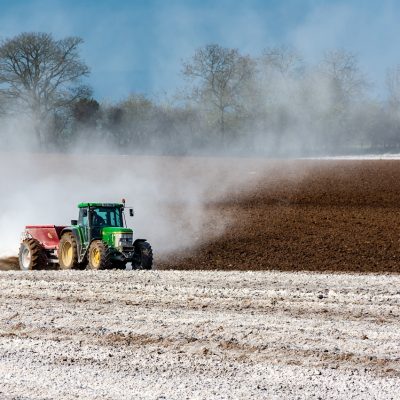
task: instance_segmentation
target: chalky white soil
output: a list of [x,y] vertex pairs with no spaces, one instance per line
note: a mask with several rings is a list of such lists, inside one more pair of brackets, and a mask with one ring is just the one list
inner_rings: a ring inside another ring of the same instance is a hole
[[270,272],[134,271],[57,271],[25,273],[10,271],[0,273],[0,399],[250,399],[399,399],[400,392],[400,275],[319,274]]

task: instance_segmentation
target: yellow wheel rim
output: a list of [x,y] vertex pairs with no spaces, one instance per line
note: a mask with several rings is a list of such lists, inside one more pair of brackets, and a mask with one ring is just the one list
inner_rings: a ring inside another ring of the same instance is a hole
[[65,242],[62,248],[61,256],[63,261],[63,263],[66,267],[67,266],[71,265],[73,257],[73,249],[71,243],[67,242]]
[[96,268],[98,268],[100,264],[101,255],[100,251],[96,248],[94,248],[92,252],[91,257],[92,265]]

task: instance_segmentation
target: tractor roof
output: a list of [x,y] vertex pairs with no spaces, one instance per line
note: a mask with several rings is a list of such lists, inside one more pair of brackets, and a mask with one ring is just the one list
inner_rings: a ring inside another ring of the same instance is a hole
[[122,203],[80,203],[79,205],[78,203],[78,208],[97,207],[124,207],[124,204]]

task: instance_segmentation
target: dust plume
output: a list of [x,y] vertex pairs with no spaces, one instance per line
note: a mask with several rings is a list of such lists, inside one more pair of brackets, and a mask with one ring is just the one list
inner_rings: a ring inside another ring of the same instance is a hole
[[146,238],[152,244],[157,260],[193,249],[221,235],[230,224],[233,215],[219,213],[213,210],[212,203],[230,194],[251,189],[267,169],[267,163],[251,160],[239,160],[230,158],[146,156],[26,153],[3,154],[0,160],[0,168],[7,173],[0,174],[0,184],[6,194],[0,198],[0,226],[1,230],[0,257],[15,256],[18,250],[20,235],[26,225],[45,224],[69,225],[71,219],[77,219],[77,204],[84,201],[107,202],[118,202],[123,198],[127,199],[127,205],[135,207],[135,218],[127,218],[128,225],[133,228],[135,238]]

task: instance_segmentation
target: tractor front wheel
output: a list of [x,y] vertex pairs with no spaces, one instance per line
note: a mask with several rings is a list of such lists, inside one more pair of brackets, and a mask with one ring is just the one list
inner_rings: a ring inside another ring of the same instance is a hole
[[44,249],[40,243],[35,239],[25,239],[21,244],[19,252],[19,261],[20,269],[24,271],[43,269],[47,267],[47,258]]
[[91,244],[89,248],[88,257],[88,269],[96,270],[100,270],[109,269],[112,267],[111,256],[111,252],[107,244],[100,240],[94,240]]
[[135,269],[148,270],[152,269],[153,261],[153,254],[151,246],[147,241],[138,241],[138,242],[134,244],[137,261],[132,263],[132,268]]
[[78,260],[78,252],[76,238],[71,232],[66,232],[68,233],[64,233],[60,241],[58,250],[58,254],[60,269],[66,270],[71,269],[77,269],[79,265]]

